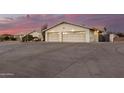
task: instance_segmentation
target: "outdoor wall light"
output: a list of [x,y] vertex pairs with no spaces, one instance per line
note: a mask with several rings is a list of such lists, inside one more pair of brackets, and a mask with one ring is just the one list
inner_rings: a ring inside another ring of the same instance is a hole
[[95,31],[98,33],[99,33],[99,30]]
[[69,34],[67,32],[63,32],[63,34]]
[[74,29],[70,30],[73,31],[74,31]]

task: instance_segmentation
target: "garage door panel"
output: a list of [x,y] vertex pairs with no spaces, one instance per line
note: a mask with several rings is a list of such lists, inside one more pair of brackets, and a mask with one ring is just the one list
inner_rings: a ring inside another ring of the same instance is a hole
[[48,40],[48,41],[53,42],[58,42],[59,40],[59,33],[57,32],[50,32],[47,34]]
[[[73,32],[68,31],[64,32],[61,32],[61,36],[59,32],[48,32],[47,35],[48,38],[47,39],[48,42],[84,42],[86,41],[86,33],[82,31],[77,31]],[[61,38],[61,41],[60,40]]]
[[86,41],[85,38],[85,32],[80,32],[76,31],[78,32],[64,32],[63,35],[63,42],[85,42]]

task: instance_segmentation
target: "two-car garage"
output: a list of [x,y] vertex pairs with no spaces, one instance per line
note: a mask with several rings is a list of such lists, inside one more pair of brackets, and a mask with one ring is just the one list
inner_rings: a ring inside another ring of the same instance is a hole
[[47,35],[47,41],[52,42],[85,42],[86,40],[85,41],[86,37],[85,32],[81,31],[76,31],[70,32],[72,31],[67,31],[65,32],[60,32],[62,33],[58,32],[48,32]]
[[[63,22],[61,23],[56,25],[50,28],[45,30],[45,41],[48,42],[90,42],[90,40],[91,36],[89,35],[91,35],[90,31],[92,31],[88,28],[87,28],[77,25],[65,22]],[[92,34],[93,37],[96,38],[94,34]]]

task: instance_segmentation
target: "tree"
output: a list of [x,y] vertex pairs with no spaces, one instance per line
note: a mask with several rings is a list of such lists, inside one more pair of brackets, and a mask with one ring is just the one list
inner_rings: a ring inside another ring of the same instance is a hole
[[1,34],[1,39],[2,37],[3,41],[7,41],[10,40],[10,37],[14,36],[10,34],[3,34],[2,36]]
[[107,28],[105,26],[104,29],[105,33],[107,30]]
[[14,37],[10,37],[10,40],[14,41],[18,40]]
[[0,41],[4,41],[4,39],[1,35],[0,37]]
[[43,41],[45,41],[45,31],[42,31],[48,28],[48,24],[44,24],[41,29],[41,32],[43,37]]
[[9,36],[5,36],[4,39],[6,41],[10,40]]
[[44,24],[41,28],[41,30],[43,30],[47,29],[48,25],[49,24]]
[[16,41],[16,37],[15,39],[14,35],[8,34],[4,34],[0,36],[0,41],[11,41],[9,40],[13,41]]

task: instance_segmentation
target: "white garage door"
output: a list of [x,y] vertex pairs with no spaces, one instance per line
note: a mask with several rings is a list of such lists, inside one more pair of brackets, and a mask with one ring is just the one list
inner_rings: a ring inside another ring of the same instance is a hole
[[86,40],[86,36],[85,32],[80,31],[77,31],[73,32],[63,32],[63,42],[85,42]]
[[59,42],[59,33],[57,32],[48,32],[47,35],[47,41],[50,42]]

